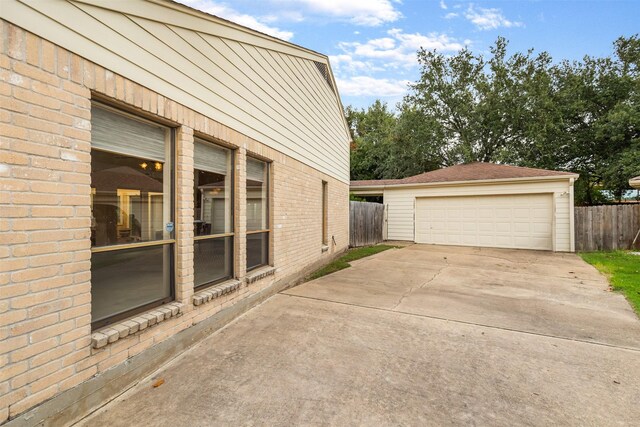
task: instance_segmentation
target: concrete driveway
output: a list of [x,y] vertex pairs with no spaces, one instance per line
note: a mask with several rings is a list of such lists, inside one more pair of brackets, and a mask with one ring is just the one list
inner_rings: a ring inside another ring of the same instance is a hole
[[190,350],[155,375],[166,380],[162,387],[151,388],[151,377],[83,423],[92,426],[333,425],[637,425],[640,415],[640,322],[622,296],[608,291],[607,281],[576,255],[526,251],[414,245],[389,251],[355,262],[350,268],[291,289],[272,298]]

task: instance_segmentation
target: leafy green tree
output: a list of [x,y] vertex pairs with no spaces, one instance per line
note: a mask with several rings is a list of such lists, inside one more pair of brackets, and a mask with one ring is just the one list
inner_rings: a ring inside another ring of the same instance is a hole
[[612,57],[596,58],[587,56],[580,61],[554,63],[549,53],[529,51],[507,55],[507,40],[499,37],[487,57],[474,54],[467,48],[452,56],[422,49],[416,53],[421,75],[398,106],[398,112],[395,116],[384,103],[377,101],[367,109],[346,111],[354,142],[351,155],[353,179],[400,178],[459,163],[478,161],[506,163],[524,166],[573,171],[582,175],[576,184],[576,203],[594,204],[613,199],[620,200],[626,190],[630,176],[640,175],[640,41],[637,35],[616,40]]
[[386,103],[377,100],[367,109],[358,110],[347,106],[345,113],[353,141],[351,149],[351,179],[357,180],[376,179],[384,178],[384,170],[389,150],[392,143],[394,129],[396,124],[396,117],[388,108]]

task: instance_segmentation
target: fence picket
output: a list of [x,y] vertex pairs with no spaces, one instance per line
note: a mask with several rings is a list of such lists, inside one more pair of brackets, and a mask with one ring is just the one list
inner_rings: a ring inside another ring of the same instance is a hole
[[357,247],[377,244],[383,240],[384,210],[384,205],[377,203],[350,201],[350,247]]
[[[576,251],[583,251],[632,249],[632,242],[640,227],[640,204],[632,204],[628,205],[620,205],[575,207],[575,229]],[[640,248],[640,241],[636,242],[635,249]]]

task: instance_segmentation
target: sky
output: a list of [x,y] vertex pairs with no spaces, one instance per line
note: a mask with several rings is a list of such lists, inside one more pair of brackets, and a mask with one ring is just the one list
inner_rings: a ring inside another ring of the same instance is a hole
[[612,54],[612,44],[619,37],[640,33],[640,0],[616,1],[524,0],[496,1],[406,0],[179,0],[181,3],[327,55],[334,73],[343,104],[364,109],[378,99],[386,102],[392,110],[408,91],[408,84],[417,80],[420,74],[415,52],[420,48],[452,54],[466,46],[476,53],[486,54],[498,36],[504,36],[509,42],[509,53],[530,49],[549,52],[556,62],[563,59],[578,60],[586,55],[605,56]]

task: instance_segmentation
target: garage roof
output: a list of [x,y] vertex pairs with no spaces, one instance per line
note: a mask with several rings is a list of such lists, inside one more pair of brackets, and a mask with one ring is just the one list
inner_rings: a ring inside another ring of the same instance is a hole
[[570,172],[566,172],[498,164],[481,162],[475,162],[473,163],[461,164],[420,174],[402,179],[350,181],[352,187],[380,186],[393,185],[420,184],[473,181],[502,180],[530,178],[573,177],[577,179],[578,175]]

